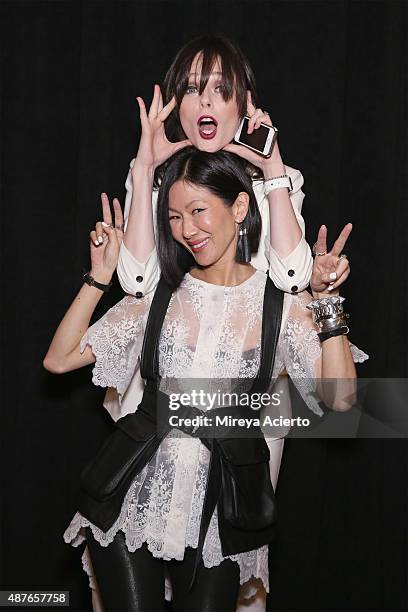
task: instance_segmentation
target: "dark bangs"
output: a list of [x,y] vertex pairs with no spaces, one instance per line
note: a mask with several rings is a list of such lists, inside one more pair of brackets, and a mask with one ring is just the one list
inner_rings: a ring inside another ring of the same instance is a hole
[[246,114],[247,104],[247,90],[251,91],[253,102],[257,106],[255,78],[250,64],[236,43],[222,35],[206,35],[195,39],[186,44],[178,53],[168,71],[163,84],[163,88],[166,104],[175,95],[177,106],[166,122],[166,133],[171,141],[177,141],[186,138],[179,119],[178,109],[185,94],[188,83],[191,66],[195,56],[200,52],[202,61],[201,76],[199,86],[200,95],[205,88],[216,60],[220,58],[222,77],[221,81],[223,98],[226,102],[232,98],[235,90],[239,114],[241,118]]

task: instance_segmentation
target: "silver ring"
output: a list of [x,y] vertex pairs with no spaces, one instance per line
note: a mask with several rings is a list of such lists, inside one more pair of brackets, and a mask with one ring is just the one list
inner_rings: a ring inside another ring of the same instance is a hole
[[339,257],[339,259],[343,258],[344,259],[348,259],[348,256],[345,254],[341,254]]
[[115,229],[118,229],[122,231],[124,230],[124,225],[125,225],[124,223],[120,225],[115,225]]
[[327,251],[321,252],[317,252],[316,249],[316,243],[315,243],[312,248],[312,251],[315,256],[323,256],[327,254]]

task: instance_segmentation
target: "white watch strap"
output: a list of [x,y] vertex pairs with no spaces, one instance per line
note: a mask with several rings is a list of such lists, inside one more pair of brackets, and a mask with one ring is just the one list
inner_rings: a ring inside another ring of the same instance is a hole
[[271,191],[278,188],[287,187],[290,193],[293,189],[292,182],[290,176],[286,175],[277,177],[265,180],[264,184],[265,196]]

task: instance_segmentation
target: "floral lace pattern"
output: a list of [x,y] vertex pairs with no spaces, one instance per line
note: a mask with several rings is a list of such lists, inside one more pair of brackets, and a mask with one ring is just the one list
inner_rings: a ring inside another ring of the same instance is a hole
[[141,350],[143,336],[151,299],[150,294],[141,300],[131,296],[127,296],[115,305],[100,319],[88,328],[80,343],[80,351],[83,352],[87,344],[91,347],[96,360],[93,370],[92,382],[97,386],[108,387],[114,387],[121,397],[128,387],[136,368]]
[[[259,367],[263,301],[266,274],[257,270],[251,277],[236,287],[217,286],[199,280],[188,274],[172,297],[165,318],[159,344],[159,370],[162,378],[161,389],[167,392],[175,380],[197,378],[209,380],[224,380],[227,386],[231,379],[248,379],[248,388]],[[76,547],[84,541],[84,528],[89,525],[96,540],[103,546],[109,546],[119,529],[124,532],[128,549],[135,552],[145,541],[153,556],[165,559],[183,559],[186,546],[197,547],[201,516],[207,479],[210,453],[200,440],[174,430],[162,442],[154,456],[132,483],[126,495],[118,518],[107,532],[103,532],[77,512],[64,534],[65,541]],[[81,351],[89,343],[96,358],[92,381],[97,385],[113,387],[122,395],[137,371],[145,327],[151,299],[147,296],[141,300],[127,296],[87,330],[81,342]],[[282,370],[286,369],[311,410],[319,414],[320,408],[315,397],[314,381],[316,361],[321,357],[320,343],[307,304],[311,297],[305,292],[298,295],[285,294],[282,321],[271,387]],[[268,592],[268,546],[228,557],[239,564],[241,585],[252,577],[259,578]],[[216,509],[211,519],[201,556],[206,567],[218,566],[223,560],[219,535]],[[91,577],[91,570],[85,552],[83,558],[84,567]],[[358,360],[366,355],[355,353]]]

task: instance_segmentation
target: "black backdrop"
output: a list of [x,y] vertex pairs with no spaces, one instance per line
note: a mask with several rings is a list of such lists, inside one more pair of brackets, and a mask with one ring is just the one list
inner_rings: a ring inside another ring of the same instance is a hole
[[[407,282],[406,268],[407,184],[407,2],[394,1],[160,1],[72,2],[58,1],[0,2],[1,34],[1,108],[0,181],[3,220],[1,236],[2,295],[1,530],[1,589],[43,588],[71,590],[71,610],[91,610],[88,582],[80,566],[80,552],[64,544],[61,536],[72,516],[80,469],[98,448],[112,425],[101,405],[104,392],[90,385],[90,369],[58,377],[45,373],[41,362],[56,326],[79,288],[82,270],[88,266],[88,234],[99,213],[99,194],[103,190],[124,200],[124,180],[139,139],[137,94],[149,101],[154,82],[160,82],[178,47],[193,36],[208,32],[222,32],[236,39],[250,58],[257,78],[261,103],[279,128],[282,155],[287,164],[301,169],[305,179],[304,217],[311,245],[320,223],[327,223],[331,239],[348,220],[355,224],[347,249],[353,272],[344,290],[352,320],[352,340],[370,354],[370,361],[359,368],[361,376],[406,376]],[[279,484],[281,527],[272,565],[270,610],[407,610],[407,449],[404,441],[335,441],[287,442]],[[122,296],[119,284],[98,307],[97,317]]]

